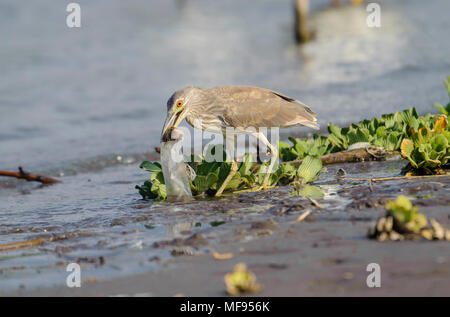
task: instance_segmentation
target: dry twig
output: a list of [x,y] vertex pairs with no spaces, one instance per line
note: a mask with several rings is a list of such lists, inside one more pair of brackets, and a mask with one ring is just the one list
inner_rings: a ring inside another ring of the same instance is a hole
[[307,210],[299,216],[296,221],[297,222],[301,222],[312,212],[309,210]]
[[40,182],[44,184],[58,183],[62,181],[52,178],[48,177],[30,173],[26,172],[21,166],[18,167],[19,171],[18,172],[6,171],[0,171],[0,176],[13,177],[21,179],[24,179],[28,181],[35,181]]

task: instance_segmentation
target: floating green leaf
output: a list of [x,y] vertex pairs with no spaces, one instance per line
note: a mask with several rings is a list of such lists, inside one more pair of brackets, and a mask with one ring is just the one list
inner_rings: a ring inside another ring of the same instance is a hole
[[303,179],[304,183],[309,183],[316,179],[318,176],[322,169],[322,163],[320,158],[318,157],[311,156],[307,156],[302,162],[300,166],[297,171],[297,176]]
[[320,187],[312,185],[304,185],[298,190],[298,194],[309,197],[315,199],[322,199],[324,196],[324,194]]
[[158,172],[162,171],[162,168],[160,163],[158,162],[154,162],[144,161],[140,164],[140,168],[145,170],[146,171],[153,173],[154,172]]

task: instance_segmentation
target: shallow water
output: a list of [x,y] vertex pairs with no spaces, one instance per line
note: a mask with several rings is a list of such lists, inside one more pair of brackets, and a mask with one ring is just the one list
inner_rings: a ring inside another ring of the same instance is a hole
[[[329,121],[342,124],[413,106],[423,112],[431,110],[433,101],[446,102],[447,97],[441,81],[450,73],[450,42],[448,38],[450,1],[379,1],[382,7],[382,28],[370,29],[365,26],[366,13],[363,7],[344,6],[326,10],[327,1],[313,1],[312,22],[317,31],[316,40],[299,48],[293,43],[291,1],[267,0],[260,1],[238,0],[224,2],[201,0],[155,1],[79,0],[82,10],[82,29],[70,29],[65,26],[65,4],[49,0],[27,3],[5,0],[0,5],[0,169],[16,169],[19,164],[32,171],[60,177],[64,183],[50,186],[0,179],[0,244],[79,231],[88,233],[37,248],[0,254],[0,288],[65,282],[65,265],[55,266],[59,262],[67,263],[79,257],[106,257],[107,263],[94,275],[103,278],[155,268],[152,256],[168,257],[168,251],[151,248],[152,242],[177,236],[177,225],[183,231],[210,230],[194,225],[202,220],[202,213],[188,214],[183,205],[170,205],[170,213],[141,200],[134,186],[143,182],[149,175],[138,168],[139,161],[158,158],[152,150],[159,142],[159,136],[165,116],[165,102],[174,90],[187,85],[211,86],[230,84],[252,85],[271,88],[303,101],[316,111],[323,126]],[[205,202],[206,224],[214,220]],[[300,128],[285,133],[295,133],[307,131]],[[64,247],[66,252],[57,252],[57,246]]]

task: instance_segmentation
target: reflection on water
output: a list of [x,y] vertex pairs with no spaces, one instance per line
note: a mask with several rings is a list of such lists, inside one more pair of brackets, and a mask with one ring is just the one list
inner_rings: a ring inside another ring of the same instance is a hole
[[184,223],[171,223],[167,224],[166,229],[166,235],[171,238],[175,238],[181,236],[183,232],[188,231],[192,228],[196,226],[197,222],[186,222]]

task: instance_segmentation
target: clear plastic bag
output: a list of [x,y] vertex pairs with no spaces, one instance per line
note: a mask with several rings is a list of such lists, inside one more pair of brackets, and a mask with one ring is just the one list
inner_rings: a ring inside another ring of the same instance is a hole
[[168,201],[184,201],[192,199],[192,194],[190,186],[190,183],[195,176],[192,168],[184,162],[182,152],[181,154],[181,149],[183,134],[180,130],[174,129],[171,137],[175,141],[161,142],[161,147],[160,156],[163,173],[166,186],[167,198]]

